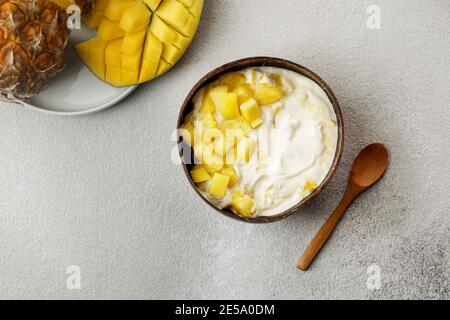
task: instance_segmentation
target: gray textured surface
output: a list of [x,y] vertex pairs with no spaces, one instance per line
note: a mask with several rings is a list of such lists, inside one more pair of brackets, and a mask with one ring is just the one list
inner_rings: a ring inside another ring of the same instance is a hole
[[[450,248],[449,152],[450,120],[450,2],[446,0],[415,1],[361,0],[333,1],[263,0],[207,0],[204,17],[197,37],[187,54],[174,70],[162,78],[141,87],[123,103],[105,112],[81,118],[51,117],[8,104],[0,104],[0,298],[251,298],[449,298]],[[191,190],[180,169],[170,161],[173,144],[171,137],[181,102],[193,84],[210,69],[234,59],[253,55],[272,55],[291,59],[315,70],[331,85],[341,102],[347,126],[345,154],[339,170],[326,191],[300,214],[270,225],[247,225],[220,216],[203,204]],[[376,140],[386,143],[391,151],[391,166],[383,181],[357,200],[310,271],[303,273],[295,269],[296,259],[341,197],[352,160],[361,147]],[[366,28],[366,8],[372,4],[380,5],[383,29],[374,32]],[[368,291],[366,268],[373,263],[381,267],[382,287],[379,291]],[[77,264],[81,269],[81,290],[67,290],[66,285],[66,267]]]

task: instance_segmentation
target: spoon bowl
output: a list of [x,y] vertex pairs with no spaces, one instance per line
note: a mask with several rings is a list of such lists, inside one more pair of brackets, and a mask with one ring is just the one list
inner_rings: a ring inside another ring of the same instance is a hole
[[388,151],[384,145],[379,143],[375,143],[368,146],[360,152],[354,162],[351,173],[350,180],[357,185],[364,188],[370,187],[372,185],[382,177],[386,170],[388,162]]

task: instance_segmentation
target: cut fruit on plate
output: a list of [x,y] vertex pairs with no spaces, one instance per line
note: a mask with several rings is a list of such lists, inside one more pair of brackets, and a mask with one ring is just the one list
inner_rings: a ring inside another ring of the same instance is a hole
[[[67,66],[65,71],[58,74],[50,83],[49,87],[46,90],[20,103],[25,106],[32,109],[44,112],[48,114],[70,116],[84,115],[100,111],[108,108],[119,102],[135,90],[137,86],[118,88],[112,86],[98,79],[83,63],[78,57],[70,45],[68,48],[65,57],[65,61]],[[72,32],[70,42],[75,43],[91,38],[93,34],[92,30],[86,28]]]
[[95,38],[74,45],[75,50],[86,65],[97,77],[115,87],[123,87],[147,82],[165,73],[176,64],[186,51],[194,36],[198,27],[203,7],[204,0],[95,0],[92,9],[84,15],[85,24],[97,30]]

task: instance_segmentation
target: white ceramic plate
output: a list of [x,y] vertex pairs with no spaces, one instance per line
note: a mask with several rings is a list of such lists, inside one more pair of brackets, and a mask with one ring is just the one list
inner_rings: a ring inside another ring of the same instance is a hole
[[90,114],[96,112],[106,109],[116,104],[133,92],[138,87],[136,86],[121,88],[112,87],[94,76],[79,58],[73,49],[73,44],[91,38],[95,36],[94,31],[82,27],[82,30],[76,30],[72,32],[70,40],[65,57],[66,65],[65,69],[56,76],[51,82],[48,88],[38,95],[23,103],[24,106],[40,111],[56,115],[65,115],[69,116]]

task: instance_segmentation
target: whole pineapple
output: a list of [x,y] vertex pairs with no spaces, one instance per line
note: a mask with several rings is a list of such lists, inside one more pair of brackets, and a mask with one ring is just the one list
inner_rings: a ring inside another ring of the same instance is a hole
[[66,25],[67,19],[65,8],[72,4],[76,3],[85,8],[90,1],[86,0],[79,1],[67,0],[0,0],[0,97],[6,98],[10,100],[22,100],[37,94],[46,88],[49,82],[63,67],[64,52],[67,45],[70,32]]

